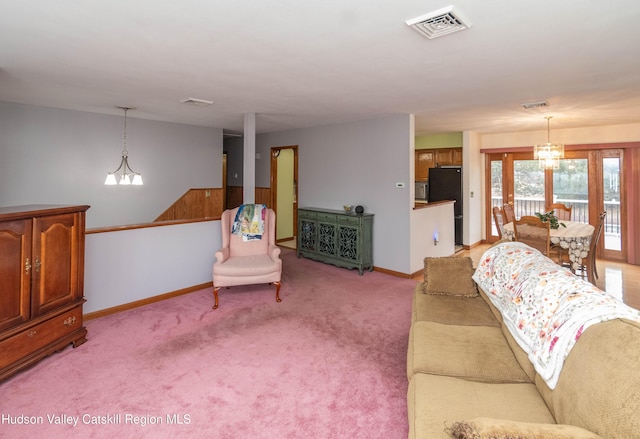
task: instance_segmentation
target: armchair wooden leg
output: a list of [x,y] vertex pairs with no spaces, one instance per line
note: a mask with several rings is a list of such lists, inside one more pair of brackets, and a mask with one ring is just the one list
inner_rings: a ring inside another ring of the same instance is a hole
[[274,282],[274,283],[276,287],[276,300],[277,302],[281,302],[281,300],[279,296],[280,286],[281,288],[281,282],[277,281],[279,282]]
[[212,309],[217,309],[218,307],[218,292],[220,288],[221,287],[214,287],[213,292],[214,297],[215,301],[214,306],[213,305]]

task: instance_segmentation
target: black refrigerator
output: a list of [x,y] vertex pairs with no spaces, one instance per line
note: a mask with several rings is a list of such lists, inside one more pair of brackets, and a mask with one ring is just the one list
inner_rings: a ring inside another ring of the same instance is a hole
[[463,214],[462,193],[462,168],[458,166],[453,166],[449,167],[429,168],[428,202],[451,200],[455,201],[454,205],[455,237],[455,245],[462,245],[463,238],[462,227]]

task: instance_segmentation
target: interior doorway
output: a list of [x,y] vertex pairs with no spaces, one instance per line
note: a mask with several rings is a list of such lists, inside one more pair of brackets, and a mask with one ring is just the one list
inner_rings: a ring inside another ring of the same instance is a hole
[[271,205],[276,213],[276,242],[280,243],[287,242],[291,242],[295,243],[297,234],[298,186],[298,145],[291,146],[271,147],[271,179],[270,183]]

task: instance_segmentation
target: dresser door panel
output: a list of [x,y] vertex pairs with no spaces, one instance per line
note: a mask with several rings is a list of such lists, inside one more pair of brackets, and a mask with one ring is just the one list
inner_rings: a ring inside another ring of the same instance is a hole
[[31,256],[30,252],[31,234],[31,220],[17,220],[0,223],[0,330],[6,329],[24,322],[30,318],[30,296]]
[[34,293],[32,307],[33,316],[41,315],[64,304],[77,300],[79,291],[78,284],[78,237],[77,216],[73,214],[66,214],[34,219],[34,236],[33,255],[35,263],[32,280]]

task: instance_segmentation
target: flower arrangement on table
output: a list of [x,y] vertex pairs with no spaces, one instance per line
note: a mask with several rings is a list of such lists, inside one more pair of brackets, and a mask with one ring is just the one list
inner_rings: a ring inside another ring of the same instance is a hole
[[536,212],[535,215],[536,216],[544,222],[549,222],[550,224],[550,228],[555,230],[559,228],[560,226],[561,225],[566,228],[566,224],[559,222],[558,218],[555,215],[553,210],[550,211],[545,213],[540,213]]

